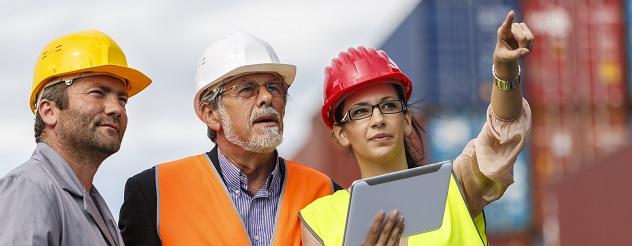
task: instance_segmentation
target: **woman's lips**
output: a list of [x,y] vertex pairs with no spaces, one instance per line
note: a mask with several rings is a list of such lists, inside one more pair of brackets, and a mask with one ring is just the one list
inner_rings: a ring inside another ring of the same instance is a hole
[[390,140],[392,137],[392,135],[384,133],[379,133],[368,139],[371,141],[383,141]]

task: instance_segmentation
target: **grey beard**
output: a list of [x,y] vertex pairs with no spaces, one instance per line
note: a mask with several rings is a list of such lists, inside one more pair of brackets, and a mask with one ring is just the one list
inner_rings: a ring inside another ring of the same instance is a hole
[[[278,145],[280,145],[282,141],[282,130],[278,127],[268,127],[264,128],[263,132],[254,132],[246,139],[240,139],[235,132],[232,126],[230,118],[224,107],[223,103],[219,102],[218,111],[222,119],[220,123],[222,128],[224,129],[224,134],[227,140],[232,143],[241,147],[245,150],[256,153],[269,153],[274,151]],[[268,114],[272,113],[278,116],[278,113],[271,107],[266,107],[257,110],[254,115],[265,113]],[[250,122],[252,122],[251,118]]]

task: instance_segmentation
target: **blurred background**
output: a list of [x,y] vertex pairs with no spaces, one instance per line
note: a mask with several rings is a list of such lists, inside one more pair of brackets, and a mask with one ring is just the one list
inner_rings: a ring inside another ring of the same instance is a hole
[[632,125],[630,97],[632,81],[628,73],[632,49],[630,45],[632,0],[471,0],[257,1],[110,1],[104,2],[68,1],[43,4],[38,1],[5,0],[0,5],[0,85],[0,177],[27,160],[35,146],[33,135],[33,116],[28,107],[33,65],[38,54],[49,41],[65,33],[94,28],[102,30],[114,38],[124,50],[130,65],[146,73],[155,81],[147,90],[131,99],[128,105],[129,124],[121,150],[103,163],[95,179],[95,185],[106,199],[115,219],[122,203],[124,183],[127,178],[156,164],[207,151],[212,147],[202,123],[197,120],[192,108],[194,65],[207,45],[235,31],[246,31],[270,42],[284,62],[298,65],[297,81],[292,85],[285,120],[285,139],[279,150],[282,155],[306,163],[330,175],[345,187],[360,176],[352,154],[336,145],[319,115],[322,96],[323,69],[338,52],[349,47],[362,45],[383,48],[414,81],[413,101],[418,102],[415,114],[426,130],[424,137],[426,163],[456,158],[469,140],[477,136],[482,126],[491,91],[491,67],[497,29],[509,10],[517,11],[517,21],[527,22],[536,37],[534,50],[522,64],[522,86],[533,113],[532,135],[529,144],[519,157],[514,170],[515,181],[502,198],[485,209],[491,245],[632,245],[632,238],[625,236],[632,223],[632,198],[625,182],[632,177],[632,144],[630,136]]

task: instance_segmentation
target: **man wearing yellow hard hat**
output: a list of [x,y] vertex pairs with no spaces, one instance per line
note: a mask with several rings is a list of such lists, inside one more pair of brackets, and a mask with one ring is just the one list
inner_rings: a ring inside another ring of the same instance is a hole
[[129,98],[146,88],[152,81],[139,71],[129,67],[123,51],[110,37],[100,31],[89,30],[65,35],[50,42],[39,55],[34,69],[33,84],[27,104],[35,115],[35,140],[37,145],[30,159],[0,179],[0,245],[123,245],[123,241],[108,207],[92,182],[97,169],[106,158],[118,151],[127,125],[126,105]]

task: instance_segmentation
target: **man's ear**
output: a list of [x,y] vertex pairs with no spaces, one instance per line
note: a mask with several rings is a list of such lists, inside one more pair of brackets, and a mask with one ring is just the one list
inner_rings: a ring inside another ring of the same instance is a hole
[[216,107],[214,107],[208,103],[203,103],[200,107],[204,121],[208,128],[215,131],[219,131],[221,128],[221,122],[219,116],[219,112],[218,112]]
[[47,99],[42,99],[38,104],[36,113],[39,114],[45,124],[45,125],[55,127],[57,123],[59,112],[60,111],[55,103]]
[[333,125],[333,132],[332,134],[335,139],[338,143],[344,147],[348,147],[350,146],[350,142],[347,136],[347,134],[342,126],[338,125]]

